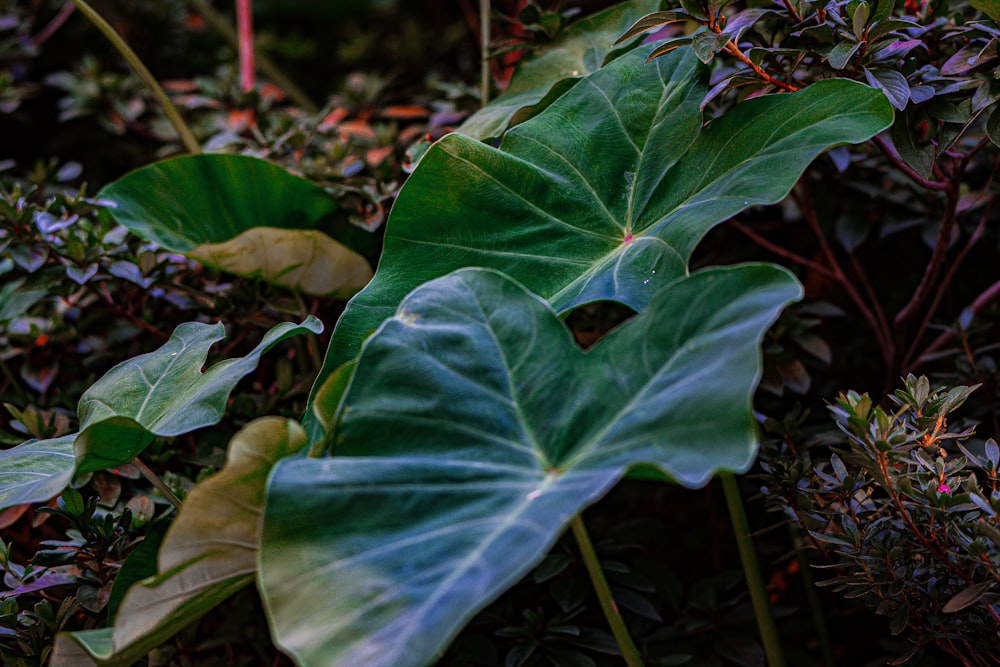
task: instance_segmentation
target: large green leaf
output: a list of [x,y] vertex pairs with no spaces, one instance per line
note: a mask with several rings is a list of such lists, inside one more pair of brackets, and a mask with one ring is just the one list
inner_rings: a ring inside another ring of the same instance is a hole
[[0,510],[16,505],[46,501],[58,495],[71,481],[75,468],[75,458],[73,446],[76,434],[58,438],[29,441],[11,449],[0,451]]
[[642,16],[658,9],[660,2],[656,0],[633,0],[612,7],[577,22],[561,32],[553,42],[526,57],[519,65],[503,93],[467,119],[457,131],[476,139],[487,140],[499,137],[511,126],[528,119],[560,96],[580,78],[598,70],[612,51],[614,43],[620,34]]
[[658,289],[685,272],[690,252],[710,228],[752,205],[773,203],[784,197],[810,161],[833,144],[863,141],[892,123],[893,110],[883,94],[862,84],[841,79],[821,81],[798,93],[767,96],[744,102],[700,132],[704,68],[689,49],[679,49],[646,65],[639,50],[622,56],[580,82],[544,112],[508,132],[498,150],[455,133],[444,138],[429,150],[402,190],[388,221],[383,256],[374,280],[354,298],[338,323],[316,388],[336,368],[356,357],[362,340],[393,312],[402,298],[419,284],[464,266],[486,266],[503,271],[550,301],[559,313],[589,301],[616,299],[640,311]]
[[125,596],[116,616],[113,629],[63,634],[58,637],[51,665],[55,667],[74,667],[91,664],[127,667],[235,592],[254,580],[266,481],[274,463],[302,448],[306,441],[305,433],[297,423],[279,417],[266,417],[251,423],[234,436],[229,448],[226,465],[220,472],[195,486],[185,500],[179,515],[168,531],[159,554],[159,575],[133,586]]
[[97,196],[113,204],[108,213],[127,228],[169,250],[185,253],[207,264],[241,275],[258,277],[312,294],[349,296],[365,285],[371,276],[370,263],[360,254],[369,235],[336,215],[337,206],[329,192],[265,160],[241,155],[206,154],[168,159],[134,171],[102,189]]
[[80,473],[102,469],[130,461],[157,436],[170,437],[218,423],[223,416],[230,393],[238,382],[257,367],[260,356],[284,339],[303,333],[320,333],[324,327],[317,318],[310,316],[300,324],[281,323],[267,333],[257,347],[244,357],[222,360],[202,373],[210,346],[226,337],[222,323],[211,325],[191,322],[179,325],[166,344],[154,351],[128,360],[114,367],[83,394],[79,403],[80,432],[74,444]]
[[470,617],[537,564],[571,518],[610,489],[632,466],[652,466],[688,487],[703,485],[717,469],[745,470],[752,461],[756,444],[749,401],[761,371],[759,340],[784,305],[800,296],[800,286],[785,270],[765,264],[706,270],[678,280],[660,292],[643,312],[615,330],[588,352],[580,350],[552,308],[504,275],[486,269],[464,269],[416,289],[366,343],[338,413],[336,456],[323,459],[293,458],[279,462],[269,484],[260,557],[260,582],[276,641],[305,667],[417,667],[431,662]]

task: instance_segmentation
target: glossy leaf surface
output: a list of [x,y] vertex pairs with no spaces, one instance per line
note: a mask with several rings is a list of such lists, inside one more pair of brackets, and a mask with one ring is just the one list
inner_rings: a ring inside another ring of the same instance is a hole
[[[482,269],[464,269],[416,289],[365,345],[338,413],[336,456],[323,459],[292,458],[280,461],[269,485],[261,552],[260,580],[276,640],[305,667],[366,666],[406,667],[430,664],[469,618],[538,563],[572,517],[609,490],[634,465],[651,465],[686,486],[702,486],[718,469],[745,470],[756,452],[750,400],[760,372],[759,338],[785,305],[800,296],[800,286],[785,270],[764,264],[703,271],[680,279],[656,295],[646,309],[584,353],[548,304],[502,274]],[[307,588],[322,590],[322,595],[302,595]]]
[[125,596],[110,632],[101,630],[60,635],[52,662],[53,667],[87,664],[128,666],[187,626],[235,592],[253,581],[256,565],[266,480],[275,462],[303,448],[306,441],[305,433],[297,423],[277,417],[266,417],[251,423],[235,435],[230,444],[225,467],[218,473],[195,486],[188,495],[177,518],[168,531],[159,554],[159,575],[133,586]]
[[883,93],[847,80],[824,80],[797,93],[768,96],[746,101],[699,132],[702,120],[698,106],[705,93],[702,64],[687,48],[647,64],[638,50],[622,56],[580,82],[544,112],[508,132],[498,150],[454,133],[441,140],[428,151],[401,191],[388,221],[383,258],[373,281],[354,298],[339,321],[319,380],[357,355],[361,341],[393,313],[400,300],[419,284],[466,265],[500,269],[552,303],[559,313],[594,300],[617,300],[640,311],[659,288],[686,272],[686,261],[699,240],[715,225],[753,205],[774,203],[784,197],[808,164],[824,150],[838,143],[863,141],[892,123],[893,112]]
[[79,472],[102,469],[131,461],[153,438],[174,436],[218,423],[222,418],[230,393],[239,381],[256,368],[261,355],[284,339],[303,333],[320,333],[323,327],[318,319],[310,315],[302,324],[281,323],[268,332],[258,346],[244,357],[220,361],[203,372],[209,349],[215,343],[226,337],[222,323],[211,325],[191,322],[178,326],[168,342],[155,351],[133,358],[114,367],[83,394],[78,407],[81,429],[75,443]]
[[[366,283],[372,268],[359,252],[365,233],[337,217],[337,204],[326,190],[265,160],[241,155],[206,154],[169,159],[135,170],[101,190],[97,196],[113,204],[109,214],[129,230],[169,250],[189,254],[203,262],[240,275],[258,277],[314,294],[349,296]],[[322,243],[316,241],[318,231],[327,236]],[[268,227],[268,232],[250,232]]]
[[487,140],[499,137],[510,127],[530,118],[560,96],[580,78],[598,70],[612,51],[616,39],[630,25],[644,15],[657,9],[659,2],[652,0],[633,0],[615,6],[574,23],[560,33],[549,45],[526,57],[518,67],[504,92],[465,121],[458,131],[474,139]]
[[71,482],[75,468],[75,459],[73,445],[76,433],[58,438],[42,440],[33,440],[0,452],[0,510],[22,504],[44,502],[58,495]]

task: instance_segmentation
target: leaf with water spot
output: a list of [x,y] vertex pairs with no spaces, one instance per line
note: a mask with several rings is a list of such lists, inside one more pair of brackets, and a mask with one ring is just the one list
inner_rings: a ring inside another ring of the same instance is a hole
[[589,301],[616,300],[640,311],[656,291],[684,273],[692,249],[713,226],[751,206],[781,200],[815,156],[834,145],[865,140],[892,123],[893,110],[883,94],[860,83],[839,79],[821,81],[797,93],[766,96],[747,101],[703,129],[699,105],[705,94],[706,69],[686,47],[646,64],[639,50],[624,55],[584,79],[539,115],[507,132],[498,150],[459,134],[448,135],[429,150],[402,189],[388,220],[382,259],[373,281],[350,302],[336,329],[316,388],[338,367],[356,357],[362,340],[392,314],[404,295],[422,283],[464,266],[485,266],[505,272],[564,312]]

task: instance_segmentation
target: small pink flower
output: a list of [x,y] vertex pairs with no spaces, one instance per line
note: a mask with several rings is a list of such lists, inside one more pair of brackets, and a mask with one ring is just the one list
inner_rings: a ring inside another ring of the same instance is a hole
[[951,488],[946,484],[943,483],[938,486],[937,490],[938,494],[951,495]]

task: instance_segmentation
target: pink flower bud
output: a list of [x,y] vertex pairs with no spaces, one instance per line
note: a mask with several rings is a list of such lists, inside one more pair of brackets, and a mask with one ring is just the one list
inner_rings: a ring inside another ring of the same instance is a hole
[[951,495],[951,488],[946,484],[943,483],[938,486],[937,490],[938,494]]

